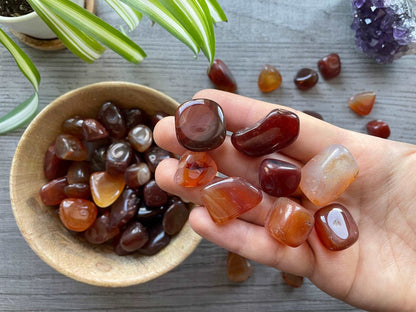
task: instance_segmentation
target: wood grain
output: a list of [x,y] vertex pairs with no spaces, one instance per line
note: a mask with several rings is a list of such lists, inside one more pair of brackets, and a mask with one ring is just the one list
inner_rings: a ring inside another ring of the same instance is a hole
[[[355,131],[364,132],[366,123],[373,119],[385,119],[392,129],[391,139],[416,144],[414,125],[416,117],[416,80],[414,76],[416,56],[407,56],[390,65],[380,66],[357,51],[353,42],[353,34],[349,27],[351,20],[350,1],[340,0],[313,1],[267,0],[240,1],[222,0],[221,2],[230,22],[216,25],[217,56],[226,62],[236,77],[240,94],[302,110],[306,109],[319,111],[328,122]],[[291,289],[280,279],[280,273],[271,268],[254,263],[254,275],[244,284],[235,284],[227,280],[225,269],[226,252],[206,241],[180,266],[164,276],[145,284],[121,289],[104,289],[76,282],[55,271],[36,256],[23,239],[16,225],[11,210],[8,184],[11,161],[23,129],[0,137],[0,212],[0,311],[239,311],[360,311],[328,296],[307,281],[301,289]],[[212,87],[205,73],[208,63],[201,54],[196,61],[188,49],[158,26],[144,18],[138,29],[129,35],[147,52],[148,56],[140,65],[129,64],[111,51],[106,51],[101,59],[93,64],[85,64],[65,50],[45,53],[21,45],[32,57],[42,76],[40,96],[42,108],[65,92],[91,83],[108,80],[121,80],[143,84],[164,92],[179,102],[187,101],[197,90]],[[31,86],[17,70],[12,58],[0,47],[0,114],[7,113],[18,102],[31,94]],[[300,67],[315,67],[319,58],[331,52],[338,52],[342,61],[342,74],[332,81],[320,81],[316,87],[307,92],[298,91],[291,80]],[[262,94],[257,87],[257,77],[261,66],[267,63],[277,66],[284,78],[281,88],[269,94]],[[377,95],[375,107],[369,116],[359,117],[348,109],[346,102],[351,95],[372,89]],[[103,1],[97,1],[97,15],[119,26],[122,22]]]

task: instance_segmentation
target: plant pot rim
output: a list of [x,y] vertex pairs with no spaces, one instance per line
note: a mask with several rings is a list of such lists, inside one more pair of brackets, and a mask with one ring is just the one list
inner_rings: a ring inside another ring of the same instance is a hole
[[38,16],[36,12],[34,11],[31,12],[24,15],[9,17],[4,16],[0,15],[0,23],[14,23],[22,21],[26,21],[32,18],[34,18]]

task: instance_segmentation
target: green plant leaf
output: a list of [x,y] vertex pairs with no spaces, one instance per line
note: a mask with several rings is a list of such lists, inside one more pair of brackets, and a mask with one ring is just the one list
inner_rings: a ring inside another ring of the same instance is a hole
[[142,49],[128,37],[98,17],[70,1],[71,0],[29,0],[29,2],[38,2],[40,1],[57,15],[86,34],[94,38],[127,60],[133,63],[139,63],[146,55]]
[[113,9],[126,23],[131,31],[135,29],[139,24],[142,18],[142,14],[134,9],[128,6],[124,3],[119,0],[105,0]]
[[199,52],[199,46],[196,39],[191,35],[188,31],[175,17],[167,8],[162,5],[160,1],[156,0],[120,0],[145,15],[163,27],[174,36],[188,46],[194,53],[196,56]]
[[[205,12],[198,0],[159,0],[169,11],[181,23],[197,42],[208,59],[212,63],[215,53],[215,39],[213,31],[211,16],[204,0],[202,1],[206,8]],[[205,15],[208,13],[209,17]]]
[[35,93],[28,99],[19,105],[6,115],[0,118],[0,134],[4,134],[21,126],[32,120],[38,111],[39,101],[37,92],[39,88],[40,80],[40,76],[38,71],[33,63],[30,59],[18,45],[12,41],[2,29],[0,29],[0,43],[5,46],[14,58],[21,71],[27,78],[33,86]]
[[228,20],[224,12],[218,3],[217,0],[205,0],[210,11],[212,18],[215,23],[220,22],[227,22]]

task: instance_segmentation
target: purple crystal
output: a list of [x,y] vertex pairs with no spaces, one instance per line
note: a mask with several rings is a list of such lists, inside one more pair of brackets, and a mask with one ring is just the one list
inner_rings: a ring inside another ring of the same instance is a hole
[[393,62],[396,59],[406,54],[413,53],[416,49],[416,18],[411,7],[411,3],[406,0],[352,0],[353,18],[351,29],[355,31],[355,43],[364,53],[376,60],[376,62],[385,64]]

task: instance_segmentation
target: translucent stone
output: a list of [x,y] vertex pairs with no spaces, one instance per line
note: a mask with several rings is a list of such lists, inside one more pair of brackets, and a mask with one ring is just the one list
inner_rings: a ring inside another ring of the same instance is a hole
[[281,272],[282,279],[289,285],[292,287],[297,288],[301,287],[303,284],[303,279],[305,279],[301,276],[300,276],[285,272]]
[[218,147],[224,142],[226,135],[226,128],[224,115],[221,107],[214,101],[206,99],[195,99],[181,104],[176,111],[175,120],[176,135],[180,144],[188,150],[200,152],[214,149]]
[[131,129],[128,134],[128,138],[129,142],[133,148],[134,149],[139,152],[143,152],[147,150],[152,144],[153,140],[153,137],[152,130],[148,127],[144,125],[138,125]]
[[297,73],[294,79],[294,82],[297,88],[304,91],[310,89],[317,84],[319,78],[318,73],[314,70],[307,68],[301,68]]
[[67,197],[66,193],[65,192],[65,187],[68,185],[66,177],[61,177],[50,181],[44,185],[42,187],[40,191],[40,197],[42,201],[45,205],[52,206],[59,205],[61,201]]
[[237,254],[230,252],[228,252],[227,261],[227,275],[230,280],[234,282],[243,282],[249,278],[253,273],[253,268],[250,262],[245,258]]
[[175,174],[175,182],[180,185],[186,187],[194,187],[204,185],[210,182],[214,178],[217,173],[217,167],[213,159],[208,153],[204,152],[198,152],[186,151],[181,157],[178,165],[178,169]]
[[44,159],[44,175],[46,179],[50,181],[51,180],[65,175],[67,169],[70,162],[68,162],[57,157],[55,151],[55,144],[51,144],[48,148],[45,154]]
[[61,220],[65,227],[72,231],[81,232],[87,230],[94,222],[96,218],[97,214],[97,208],[94,203],[88,200],[82,199],[69,198],[63,200],[60,205],[59,210],[59,215]]
[[337,53],[333,53],[324,57],[320,60],[318,62],[318,68],[320,72],[324,79],[328,80],[334,78],[340,74],[341,68],[341,63],[339,55]]
[[136,193],[130,189],[125,189],[122,193],[117,199],[111,206],[110,225],[112,226],[121,227],[129,222],[136,214],[138,209],[138,205],[140,200]]
[[348,104],[349,108],[359,115],[368,115],[371,111],[373,107],[375,102],[376,95],[375,93],[371,91],[372,92],[364,92],[356,94],[348,99]]
[[86,147],[84,146],[78,138],[72,135],[66,134],[58,135],[55,141],[55,152],[57,157],[64,160],[81,161],[86,160],[88,155]]
[[80,139],[84,138],[83,137],[83,132],[82,127],[84,120],[80,117],[76,116],[68,119],[64,121],[62,125],[62,129],[63,133],[68,134],[70,134]]
[[287,196],[295,192],[298,187],[300,182],[301,174],[300,168],[293,164],[284,161],[273,159],[264,159],[260,165],[259,174],[259,179],[262,190],[268,194],[272,196],[278,197]]
[[105,128],[100,122],[95,119],[85,119],[82,125],[83,136],[85,140],[90,141],[94,141],[103,139],[108,137],[109,135],[108,131]]
[[101,216],[97,217],[92,226],[91,226],[84,232],[84,236],[88,242],[95,244],[101,244],[113,238],[119,234],[119,228],[110,226],[110,211],[105,211]]
[[121,194],[125,186],[124,175],[111,175],[106,172],[94,172],[90,177],[90,186],[93,199],[96,205],[100,207],[107,207],[111,205]]
[[367,123],[366,126],[367,133],[371,135],[383,138],[388,138],[390,135],[390,130],[389,126],[385,121],[379,120],[372,120]]
[[274,66],[267,64],[262,68],[262,69],[259,75],[258,80],[258,85],[259,89],[263,92],[270,92],[280,87],[282,82],[282,78],[280,73]]
[[334,251],[344,250],[354,244],[358,239],[359,235],[358,226],[349,212],[342,204],[335,203],[319,209],[315,214],[315,229],[318,236],[323,245],[328,249]]
[[280,197],[275,202],[266,219],[265,228],[270,235],[283,244],[293,247],[297,247],[306,241],[313,228],[314,222],[314,218],[313,214],[303,207],[290,199],[284,197]]
[[89,184],[85,183],[73,183],[75,184],[70,184],[65,187],[64,190],[65,193],[68,198],[78,198],[89,199],[91,195]]
[[224,91],[233,92],[237,91],[237,85],[234,77],[231,71],[228,67],[223,61],[219,59],[215,59],[213,63],[210,67],[208,71],[208,76],[212,83],[219,89]]
[[162,222],[163,227],[165,232],[170,235],[174,235],[178,233],[182,228],[188,219],[189,215],[189,211],[184,203],[180,202],[173,202],[168,208],[164,214]]
[[294,142],[298,136],[299,132],[299,119],[296,114],[286,110],[280,109],[274,109],[266,117],[249,127],[234,132],[231,138],[232,144],[236,149],[245,154],[252,157],[256,157],[272,153],[286,147]]
[[262,199],[262,192],[240,177],[230,177],[207,185],[201,192],[202,200],[210,215],[214,222],[218,224],[222,224],[230,221],[234,219],[258,205]]
[[318,206],[326,205],[340,196],[355,179],[359,171],[358,165],[352,154],[343,145],[331,145],[308,161],[301,170],[301,178],[300,187],[303,192],[311,202]]

